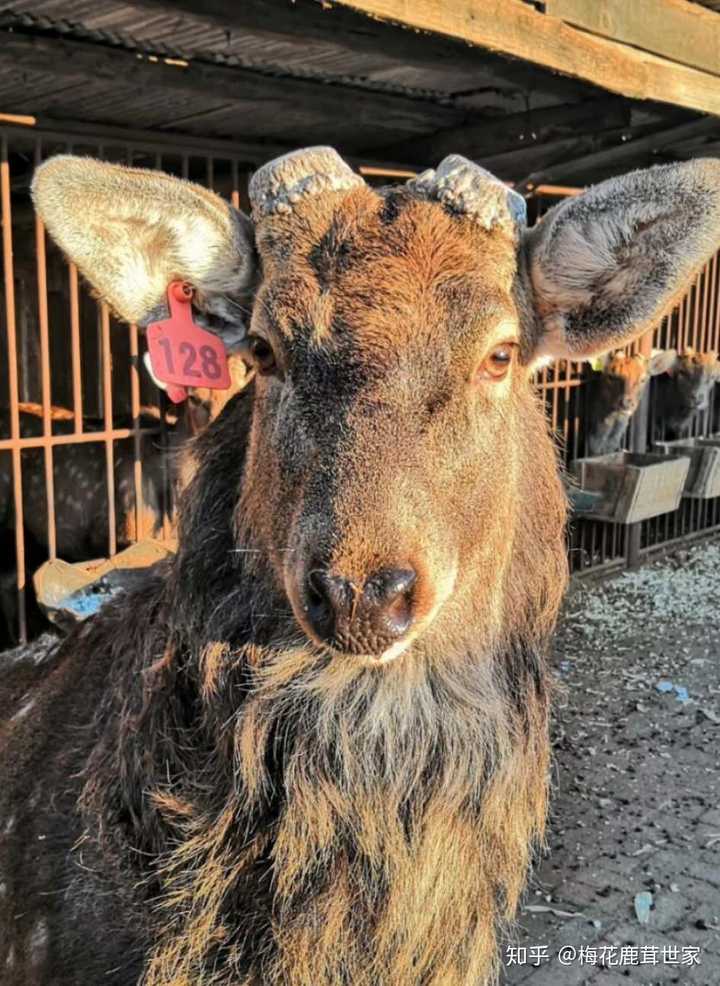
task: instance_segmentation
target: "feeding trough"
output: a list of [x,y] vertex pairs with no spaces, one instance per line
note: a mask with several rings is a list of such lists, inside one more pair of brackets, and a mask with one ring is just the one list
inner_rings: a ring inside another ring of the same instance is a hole
[[683,496],[695,499],[707,499],[720,496],[720,436],[708,439],[696,438],[659,442],[655,443],[654,448],[662,454],[669,455],[687,455],[690,459],[690,465],[685,483]]
[[633,453],[624,451],[601,456],[582,458],[574,461],[571,467],[581,490],[602,495],[587,515],[600,520],[624,524],[630,524],[676,510],[679,506],[690,465],[690,457],[652,453]]

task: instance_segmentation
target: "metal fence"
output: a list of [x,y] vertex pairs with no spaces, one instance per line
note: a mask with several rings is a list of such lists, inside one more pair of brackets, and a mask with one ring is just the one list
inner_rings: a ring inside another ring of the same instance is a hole
[[[176,139],[82,128],[72,132],[0,125],[0,193],[4,295],[0,311],[0,352],[7,351],[7,373],[0,378],[0,540],[0,585],[6,617],[16,623],[21,640],[27,632],[26,585],[36,563],[56,556],[64,506],[56,497],[69,449],[91,448],[104,454],[104,480],[85,507],[89,513],[100,495],[106,507],[97,514],[104,527],[101,553],[111,556],[121,547],[157,527],[157,511],[149,518],[143,489],[150,456],[165,449],[172,423],[162,397],[139,367],[145,344],[136,326],[114,326],[107,308],[91,299],[73,266],[65,262],[32,212],[28,192],[33,170],[46,157],[66,151],[137,166],[156,168],[203,183],[246,209],[247,175],[260,163],[219,143],[190,139],[178,147]],[[720,528],[720,501],[684,501],[681,510],[630,528],[582,519],[570,525],[569,550],[572,570],[578,573],[624,563],[633,555],[680,538]],[[652,345],[664,348],[691,345],[704,352],[720,348],[720,264],[714,256],[678,306],[650,336],[631,348],[648,352]],[[584,363],[562,361],[542,370],[537,381],[547,405],[550,422],[567,462],[585,453],[583,393],[589,370]],[[533,191],[530,210],[538,217],[559,198],[577,190],[544,187]],[[163,473],[160,535],[170,534],[172,506],[166,456],[161,454]],[[28,520],[37,521],[38,510],[46,515],[45,538],[30,538]],[[42,469],[42,503],[27,500]],[[648,437],[635,428],[631,434],[632,449],[642,450]],[[708,416],[697,423],[698,434],[709,430]],[[120,461],[131,470],[119,475],[117,467]],[[368,180],[382,179],[373,168]],[[16,601],[8,616],[10,598]]]
[[[68,450],[85,446],[96,456],[101,447],[105,458],[102,520],[106,529],[102,553],[110,556],[157,525],[157,510],[151,519],[145,505],[143,475],[149,455],[166,446],[168,415],[163,397],[139,368],[146,342],[135,326],[114,326],[107,307],[92,300],[73,265],[67,265],[33,213],[28,193],[33,170],[42,160],[58,153],[84,154],[134,166],[156,168],[197,181],[228,197],[237,206],[243,207],[248,173],[256,163],[211,142],[191,141],[181,147],[157,137],[138,140],[106,131],[98,134],[0,126],[0,195],[4,296],[0,312],[0,352],[7,353],[7,373],[0,378],[0,584],[5,621],[16,622],[21,640],[27,634],[26,587],[34,566],[44,557],[56,558],[64,504],[56,502],[56,490],[70,461]],[[166,456],[161,456],[165,480],[161,485],[161,537],[170,533],[171,498]],[[38,457],[42,457],[44,495],[42,504],[29,500],[39,468]],[[118,458],[125,462],[132,456],[132,478],[117,476]],[[95,508],[99,490],[95,489],[86,509]],[[37,511],[45,513],[38,524]]]
[[[683,499],[678,510],[629,526],[588,519],[573,518],[568,534],[570,568],[575,573],[597,572],[636,563],[645,554],[678,541],[720,530],[720,498],[708,499]],[[668,315],[647,336],[624,348],[628,354],[638,352],[648,355],[655,349],[681,351],[690,346],[701,353],[720,352],[720,254],[715,254],[698,274],[686,293]],[[561,361],[542,371],[538,377],[538,384],[544,396],[552,429],[557,438],[566,465],[585,454],[585,385],[592,371],[587,363]],[[656,440],[667,438],[666,426],[657,411],[654,387],[649,387],[627,435],[627,449],[642,453]],[[532,192],[530,215],[535,222],[559,200],[582,191],[574,188],[541,186]],[[717,389],[708,409],[693,420],[691,436],[712,434],[718,400]]]

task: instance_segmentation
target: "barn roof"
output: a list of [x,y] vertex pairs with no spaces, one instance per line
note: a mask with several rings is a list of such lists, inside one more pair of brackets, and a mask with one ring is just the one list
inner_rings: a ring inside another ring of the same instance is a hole
[[[509,181],[578,183],[655,160],[717,153],[720,146],[720,18],[720,0],[636,0],[630,5],[623,0],[547,0],[542,5],[518,0],[465,0],[452,6],[437,0],[415,5],[393,0],[296,0],[243,0],[242,5],[213,0],[14,0],[0,4],[0,113],[30,115],[46,125],[79,124],[118,127],[232,142],[254,161],[293,145],[330,141],[349,157],[399,166],[421,167],[454,149],[475,158]],[[646,17],[651,4],[656,17]]]

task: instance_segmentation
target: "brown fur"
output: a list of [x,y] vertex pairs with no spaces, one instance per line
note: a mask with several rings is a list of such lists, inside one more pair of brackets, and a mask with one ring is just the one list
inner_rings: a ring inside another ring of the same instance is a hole
[[[332,559],[335,567],[356,577],[397,557],[410,558],[426,579],[420,619],[430,613],[447,570],[461,571],[455,590],[403,660],[379,682],[373,669],[345,660],[309,677],[317,658],[302,645],[258,663],[258,684],[236,728],[234,742],[244,789],[253,803],[273,782],[266,768],[267,746],[282,722],[302,716],[307,726],[293,739],[292,762],[284,781],[288,806],[273,837],[277,951],[263,968],[263,983],[326,984],[418,983],[448,986],[484,981],[495,961],[494,923],[513,916],[529,860],[529,846],[541,835],[545,813],[548,760],[545,689],[523,691],[523,710],[514,710],[489,656],[505,647],[504,629],[528,621],[521,631],[542,646],[564,585],[563,508],[553,451],[540,412],[520,366],[502,394],[477,395],[484,412],[480,420],[467,402],[466,380],[495,335],[500,314],[517,328],[516,273],[508,242],[446,216],[430,204],[408,201],[393,227],[382,223],[378,195],[362,188],[337,202],[312,202],[284,223],[273,222],[271,243],[258,231],[267,279],[258,299],[253,331],[273,334],[273,343],[332,350],[337,341],[316,329],[318,305],[351,330],[365,385],[346,419],[352,440],[333,449],[337,504]],[[216,820],[194,819],[166,864],[172,910],[177,915],[151,963],[148,986],[230,982],[228,970],[200,974],[203,956],[223,941],[231,954],[238,932],[225,922],[220,906],[230,881],[264,851],[254,840],[241,855],[228,847],[233,799]],[[308,454],[300,487],[289,487],[266,430],[273,418],[259,412],[250,435],[248,469],[238,516],[245,544],[259,545],[291,599],[301,578],[305,539],[321,536],[317,514],[292,508],[313,480],[318,460]],[[203,654],[205,698],[216,694],[224,645],[213,643]],[[334,244],[320,275],[313,266],[314,248],[332,233]],[[446,689],[460,700],[459,710],[449,701],[442,711],[430,687]],[[271,400],[274,383],[260,379],[256,401],[260,409]],[[436,759],[448,765],[429,786],[421,776]],[[447,445],[469,440],[476,451],[465,459]],[[459,296],[476,320],[454,320]],[[422,351],[436,354],[421,376],[416,371]],[[418,390],[438,411],[418,410]],[[528,518],[540,516],[543,529],[527,530]],[[489,655],[467,666],[467,651]],[[442,490],[453,490],[452,515]],[[506,439],[498,449],[495,429],[503,429]],[[383,765],[368,777],[368,763]]]

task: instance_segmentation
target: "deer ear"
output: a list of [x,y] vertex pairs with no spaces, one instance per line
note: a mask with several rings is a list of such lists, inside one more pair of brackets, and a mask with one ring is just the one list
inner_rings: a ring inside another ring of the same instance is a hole
[[654,376],[669,372],[675,364],[678,358],[676,349],[658,350],[653,352],[648,362],[649,375]]
[[254,256],[252,226],[249,220],[218,195],[202,187],[160,172],[130,168],[82,157],[61,155],[51,158],[36,170],[32,185],[33,204],[51,236],[84,275],[102,299],[123,319],[144,324],[164,306],[167,286],[171,280],[188,280],[196,289],[196,299],[199,310],[236,326],[242,318],[237,302],[249,289],[253,280]]
[[649,330],[689,285],[691,278],[720,245],[720,161],[708,159],[651,168],[609,180],[557,205],[527,234],[523,245],[536,309],[534,357],[583,357],[625,344]]

